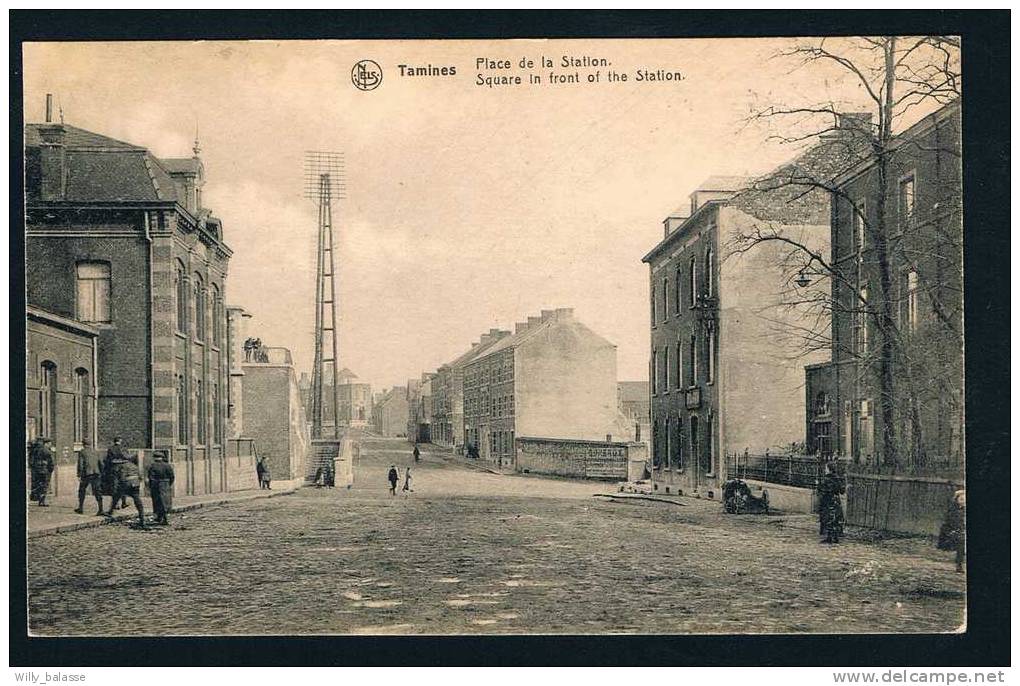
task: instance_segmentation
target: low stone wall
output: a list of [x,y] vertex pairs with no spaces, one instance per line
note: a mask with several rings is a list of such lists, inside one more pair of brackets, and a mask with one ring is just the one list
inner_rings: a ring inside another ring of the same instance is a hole
[[624,481],[628,479],[630,462],[639,460],[644,461],[647,457],[647,447],[641,443],[630,443],[530,437],[517,437],[515,441],[516,448],[515,471],[520,472],[577,478],[613,481]]

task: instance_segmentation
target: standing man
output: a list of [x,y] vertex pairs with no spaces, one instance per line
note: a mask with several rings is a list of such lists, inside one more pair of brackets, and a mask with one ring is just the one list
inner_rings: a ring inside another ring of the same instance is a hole
[[395,496],[397,483],[399,479],[399,475],[394,465],[392,465],[388,473],[388,480],[390,484],[390,493]]
[[257,478],[260,490],[265,489],[266,487],[264,478],[265,468],[264,459],[265,458],[261,457],[257,459],[256,468]]
[[831,462],[827,462],[824,469],[825,473],[817,487],[819,502],[820,535],[827,536],[821,543],[836,544],[843,533],[844,523],[844,515],[840,495],[846,492],[845,481],[837,471],[836,465]]
[[114,465],[119,464],[128,459],[123,450],[121,437],[115,437],[112,445],[108,449],[104,460],[103,473],[104,491],[115,497],[111,505],[111,512],[116,509],[120,509],[126,507],[126,497],[116,497],[117,486],[118,478],[117,469]]
[[83,514],[83,508],[86,490],[90,488],[97,504],[97,516],[103,515],[103,510],[101,490],[101,484],[102,462],[99,453],[93,448],[89,439],[83,439],[81,449],[78,454],[77,467],[77,474],[79,479],[78,498],[78,506],[74,511],[79,514]]
[[158,524],[169,525],[168,514],[172,508],[173,492],[175,475],[173,467],[169,462],[165,451],[157,451],[154,455],[154,462],[146,469],[153,509]]
[[48,507],[46,500],[52,473],[54,469],[54,462],[52,444],[49,438],[39,438],[33,446],[30,455],[30,461],[32,488],[30,499],[37,501],[39,507]]
[[414,444],[413,454],[414,462],[416,463],[420,462],[420,451],[417,443]]
[[107,465],[112,477],[112,482],[114,487],[113,500],[110,509],[106,514],[112,517],[116,502],[121,501],[126,502],[126,497],[131,497],[138,513],[139,521],[139,527],[144,528],[144,508],[140,496],[140,473],[137,455],[126,455],[120,447],[121,438],[117,437],[114,441],[114,445],[107,454]]

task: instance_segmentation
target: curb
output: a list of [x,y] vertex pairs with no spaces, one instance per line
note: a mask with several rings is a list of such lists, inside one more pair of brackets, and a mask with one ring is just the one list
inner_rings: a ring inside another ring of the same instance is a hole
[[[119,522],[137,520],[137,513],[132,514],[122,514],[111,517],[96,518],[71,524],[58,525],[33,531],[26,531],[26,540],[51,535],[98,527]],[[281,496],[290,495],[296,492],[297,488],[289,490],[282,490],[271,493],[232,498],[225,498],[195,503],[172,508],[170,513],[180,513],[200,509],[204,507],[215,506]]]
[[673,499],[666,499],[668,498],[639,494],[623,493],[605,494],[599,493],[592,496],[597,497],[624,500],[646,500],[654,502],[659,502],[671,504],[682,507],[688,506],[686,504]]

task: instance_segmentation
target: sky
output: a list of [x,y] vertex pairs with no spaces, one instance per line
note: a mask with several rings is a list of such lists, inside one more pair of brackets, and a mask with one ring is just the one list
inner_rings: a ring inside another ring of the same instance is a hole
[[[815,100],[861,101],[852,83],[821,67],[791,71],[791,63],[772,57],[788,39],[360,41],[251,41],[26,44],[24,51],[25,119],[43,122],[45,93],[52,93],[68,124],[150,148],[159,157],[190,157],[197,128],[206,175],[204,202],[223,221],[225,242],[233,249],[226,291],[227,301],[252,313],[250,332],[268,345],[291,348],[299,372],[310,370],[314,341],[316,206],[301,195],[304,151],[334,150],[345,154],[347,192],[333,214],[337,232],[341,363],[378,390],[405,382],[459,356],[489,328],[508,328],[545,308],[574,307],[575,317],[617,346],[619,380],[647,380],[648,334],[648,271],[640,259],[663,238],[662,220],[710,175],[757,175],[794,156],[797,150],[768,140],[768,132],[745,121],[750,111],[768,102],[796,102],[809,92]],[[354,63],[370,58],[382,67],[383,82],[371,92],[355,89],[350,75]],[[455,77],[401,77],[400,65],[457,67]],[[607,59],[595,84],[586,80],[597,68],[559,67],[562,55]],[[475,85],[479,73],[485,76],[524,75],[524,85],[492,87]],[[638,70],[682,72],[679,81],[636,81]],[[544,83],[529,86],[520,59],[532,59]],[[548,72],[579,74],[581,83],[549,85]],[[476,70],[477,59],[510,60],[512,69]],[[608,70],[629,74],[628,82],[607,82]],[[554,60],[554,69],[538,67],[542,55]]]

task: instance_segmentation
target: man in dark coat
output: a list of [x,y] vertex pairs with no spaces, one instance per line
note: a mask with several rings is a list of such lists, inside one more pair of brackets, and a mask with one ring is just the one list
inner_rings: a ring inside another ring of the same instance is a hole
[[127,455],[120,447],[120,439],[117,438],[107,455],[107,469],[111,473],[114,486],[113,501],[106,516],[112,516],[116,503],[129,497],[133,500],[139,517],[139,526],[144,528],[144,509],[140,495],[140,473],[137,455]]
[[31,490],[30,499],[36,501],[40,507],[48,507],[46,500],[52,473],[54,469],[54,463],[52,443],[48,438],[41,438],[36,441],[31,450],[29,458],[30,463],[32,488]]
[[418,446],[416,442],[414,445],[413,454],[414,462],[417,463],[420,461],[420,451]]
[[943,550],[952,550],[956,552],[955,563],[957,572],[964,572],[966,537],[965,515],[966,509],[966,495],[965,490],[959,490],[954,493],[948,509],[942,526],[940,530],[937,547]]
[[147,469],[147,476],[154,513],[158,524],[169,525],[168,514],[172,507],[175,474],[172,465],[168,462],[167,454],[163,451],[156,451],[153,462]]
[[271,490],[271,481],[272,477],[270,465],[265,460],[265,456],[259,459],[258,464],[261,464],[260,488]]
[[256,465],[256,471],[258,483],[260,489],[266,489],[264,478],[265,469],[264,458],[258,458]]
[[840,495],[845,493],[845,483],[843,479],[837,472],[834,464],[828,462],[825,466],[825,473],[818,485],[820,534],[826,536],[824,543],[838,543],[844,527],[844,516]]
[[335,488],[335,467],[333,461],[329,459],[324,466],[324,485],[328,488]]
[[97,503],[97,510],[96,515],[103,515],[103,510],[101,490],[101,483],[102,461],[99,453],[93,448],[89,439],[83,439],[82,447],[78,454],[77,467],[77,474],[79,479],[78,498],[78,506],[74,511],[79,514],[83,514],[83,507],[86,494],[86,490],[90,489]]
[[391,495],[395,495],[397,483],[399,479],[399,475],[394,465],[392,465],[388,473],[388,480],[390,484],[390,491]]
[[[101,479],[104,494],[115,496],[117,488],[117,474],[113,464],[120,463],[127,459],[122,446],[122,440],[119,436],[114,438],[113,444],[108,448],[103,465],[103,473]],[[114,498],[111,506],[111,510],[120,509],[126,507],[126,497]]]

